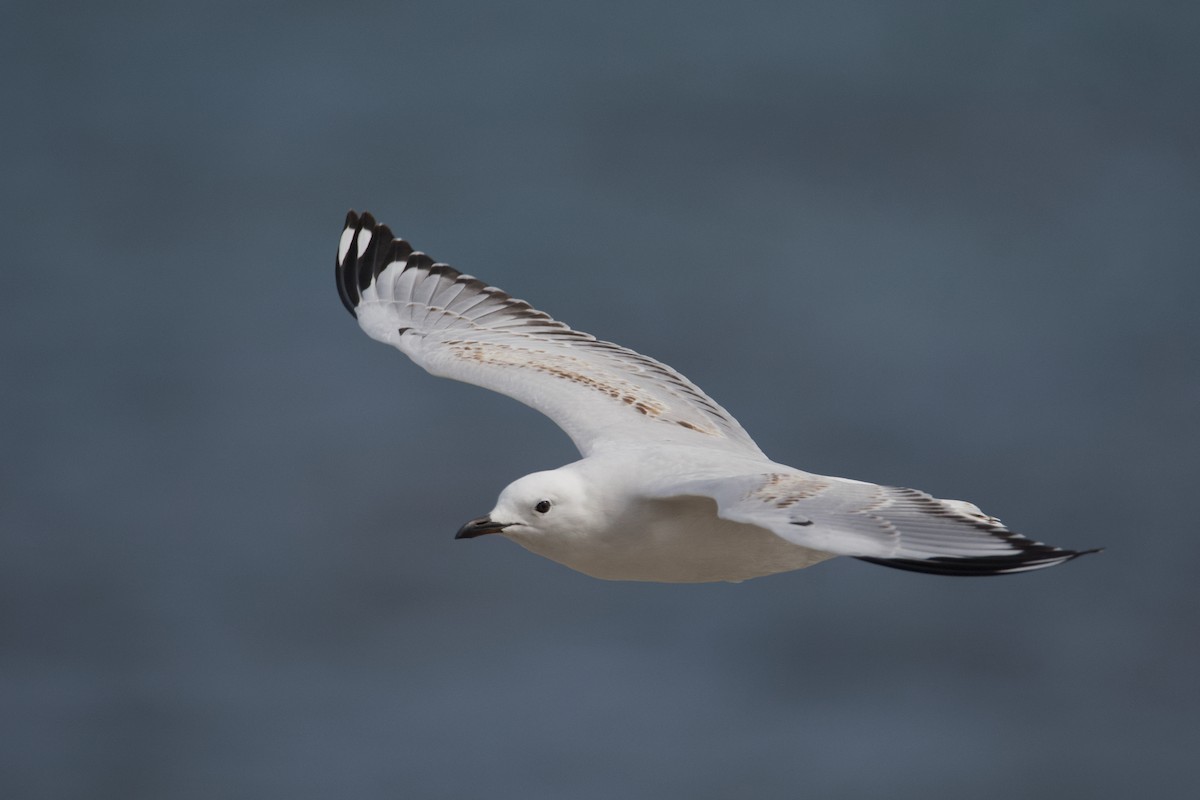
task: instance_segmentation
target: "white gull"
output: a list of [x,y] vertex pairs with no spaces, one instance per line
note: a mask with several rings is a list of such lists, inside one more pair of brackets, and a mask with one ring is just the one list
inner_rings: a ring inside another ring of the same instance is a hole
[[919,491],[809,473],[769,460],[733,417],[677,371],[648,357],[573,329],[503,292],[418,252],[369,215],[349,212],[339,243],[335,273],[342,302],[370,337],[396,347],[429,373],[481,386],[509,396],[546,414],[568,434],[584,458],[557,469],[525,475],[504,489],[491,513],[461,526],[457,539],[499,533],[533,552],[602,579],[677,582],[735,581],[803,568],[841,554],[906,570],[953,575],[988,575],[1026,571],[1056,565],[1086,553],[1048,546],[1018,535],[969,502],[936,498]]

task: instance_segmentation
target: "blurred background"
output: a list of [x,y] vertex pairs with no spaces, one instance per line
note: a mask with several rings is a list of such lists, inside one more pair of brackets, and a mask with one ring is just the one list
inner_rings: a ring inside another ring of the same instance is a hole
[[[0,795],[6,798],[613,798],[835,797],[1108,798],[1187,796],[1198,785],[1199,546],[1192,500],[1200,473],[1200,56],[1200,12],[1187,3],[714,2],[448,3],[46,3],[9,6],[0,36],[5,278],[0,307]],[[336,240],[347,208],[368,209],[418,247],[573,324],[671,363],[733,412],[773,458],[813,471],[911,487],[975,502],[1016,529],[1059,546],[1108,550],[1052,571],[969,581],[903,573],[847,559],[739,585],[664,586],[593,581],[499,539],[453,542],[459,524],[488,510],[509,480],[575,459],[569,440],[548,420],[504,397],[427,376],[398,353],[368,340],[339,304],[332,274]]]

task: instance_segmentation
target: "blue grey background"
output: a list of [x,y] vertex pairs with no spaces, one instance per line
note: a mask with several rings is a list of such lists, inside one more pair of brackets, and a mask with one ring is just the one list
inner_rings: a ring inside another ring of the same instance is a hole
[[[0,305],[0,795],[6,798],[615,798],[835,797],[1108,798],[1190,796],[1199,779],[1196,481],[1199,476],[1200,17],[1188,3],[929,2],[53,3],[10,5],[0,28],[4,273]],[[332,258],[346,208],[368,209],[419,247],[586,330],[672,363],[733,412],[773,458],[813,471],[909,486],[976,502],[1017,529],[1062,546],[1108,551],[1040,574],[973,581],[914,575],[847,560],[737,585],[667,586],[596,582],[499,540],[452,541],[457,525],[487,510],[510,479],[576,458],[568,439],[535,412],[479,389],[436,379],[362,335],[335,295]]]

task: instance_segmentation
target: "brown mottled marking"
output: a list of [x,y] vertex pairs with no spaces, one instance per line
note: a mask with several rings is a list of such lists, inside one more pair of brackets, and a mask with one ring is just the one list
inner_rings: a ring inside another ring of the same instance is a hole
[[802,500],[810,498],[822,492],[830,485],[828,481],[816,476],[806,476],[784,473],[770,473],[765,476],[763,484],[749,493],[746,498],[753,498],[781,509],[787,508]]
[[581,360],[568,356],[552,355],[544,352],[498,343],[490,343],[485,347],[478,344],[464,342],[446,343],[457,357],[493,366],[507,366],[529,369],[587,387],[630,405],[642,415],[658,418],[667,410],[667,406],[647,395],[637,386],[621,380],[606,381],[595,378],[576,368],[572,368],[572,364],[582,364]]
[[685,428],[705,435],[718,436],[722,435],[718,429],[711,425],[707,425],[702,422],[698,424],[686,420],[674,419],[675,424]]
[[[517,347],[500,343],[481,344],[462,340],[450,340],[444,343],[457,357],[493,366],[508,366],[529,369],[590,388],[630,406],[641,415],[653,418],[662,418],[668,407],[648,395],[639,387],[626,381],[610,378],[607,382],[590,375],[573,365],[584,363],[574,357],[548,353],[544,351]],[[715,427],[678,419],[663,420],[702,434],[720,437],[722,433]]]

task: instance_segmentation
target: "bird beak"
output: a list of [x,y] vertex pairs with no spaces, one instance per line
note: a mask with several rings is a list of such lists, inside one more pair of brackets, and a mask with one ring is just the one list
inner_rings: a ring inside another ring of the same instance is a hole
[[455,536],[455,539],[465,539],[474,538],[482,535],[500,532],[509,525],[494,522],[488,515],[480,518],[469,521],[460,528]]

